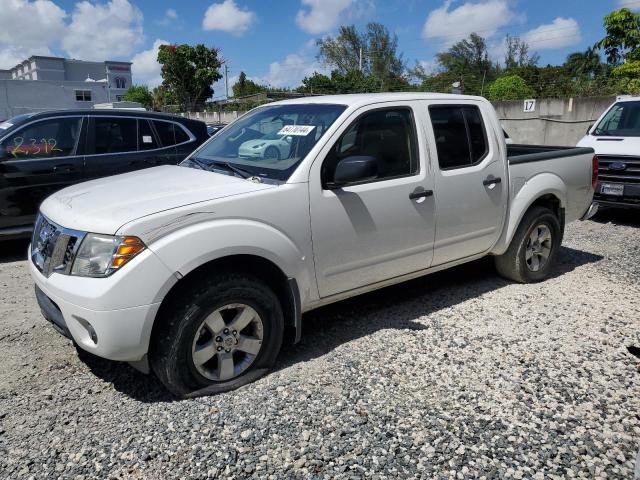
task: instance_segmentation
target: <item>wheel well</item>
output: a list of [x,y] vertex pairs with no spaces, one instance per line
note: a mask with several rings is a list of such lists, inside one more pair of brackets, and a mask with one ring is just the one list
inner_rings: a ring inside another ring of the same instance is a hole
[[558,218],[562,223],[564,220],[564,216],[563,211],[560,200],[556,196],[552,194],[547,194],[535,200],[529,208],[530,209],[536,206],[540,206],[545,207],[551,210]]
[[559,198],[552,194],[547,194],[541,197],[540,197],[534,201],[527,211],[534,207],[539,206],[547,208],[553,212],[556,216],[560,224],[561,230],[561,241],[564,234],[565,222],[565,213]]
[[[272,262],[262,257],[251,255],[233,255],[210,261],[191,271],[176,283],[164,298],[155,319],[159,319],[168,305],[192,284],[214,273],[225,272],[244,273],[255,276],[273,290],[280,302],[284,317],[286,332],[296,334],[295,329],[299,327],[297,319],[299,312],[299,303],[297,287],[292,288],[290,280],[279,267]],[[152,338],[158,322],[154,322],[151,338]]]

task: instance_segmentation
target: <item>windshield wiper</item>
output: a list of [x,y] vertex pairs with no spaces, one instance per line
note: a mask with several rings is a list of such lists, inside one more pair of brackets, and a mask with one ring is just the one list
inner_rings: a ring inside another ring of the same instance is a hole
[[196,157],[192,157],[188,160],[198,166],[199,168],[203,170],[210,171],[210,165],[203,162]]
[[246,179],[254,176],[254,174],[248,171],[233,165],[229,162],[217,161],[213,161],[212,164],[216,166],[222,166],[233,173],[237,174],[239,176],[244,179]]

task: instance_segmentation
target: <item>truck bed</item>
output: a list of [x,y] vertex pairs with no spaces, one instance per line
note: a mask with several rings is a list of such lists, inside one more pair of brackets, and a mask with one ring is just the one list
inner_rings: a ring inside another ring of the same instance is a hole
[[527,144],[507,144],[507,155],[509,164],[516,164],[540,161],[558,158],[576,156],[585,154],[589,154],[593,155],[594,151],[592,148],[569,147],[563,146],[525,145]]

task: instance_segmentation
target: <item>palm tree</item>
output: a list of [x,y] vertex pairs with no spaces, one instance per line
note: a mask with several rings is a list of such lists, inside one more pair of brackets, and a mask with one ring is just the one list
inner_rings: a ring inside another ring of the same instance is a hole
[[604,67],[599,54],[594,48],[589,48],[583,52],[577,52],[570,54],[565,62],[564,66],[573,78],[589,78],[591,79],[603,73]]

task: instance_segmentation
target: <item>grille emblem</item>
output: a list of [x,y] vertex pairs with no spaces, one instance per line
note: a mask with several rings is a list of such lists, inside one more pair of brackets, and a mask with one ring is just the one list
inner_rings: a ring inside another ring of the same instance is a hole
[[627,164],[622,162],[614,162],[610,164],[609,163],[608,169],[614,171],[623,171],[627,169]]

